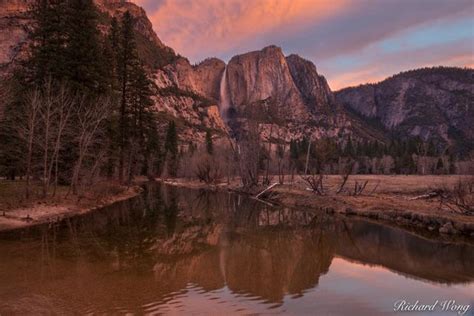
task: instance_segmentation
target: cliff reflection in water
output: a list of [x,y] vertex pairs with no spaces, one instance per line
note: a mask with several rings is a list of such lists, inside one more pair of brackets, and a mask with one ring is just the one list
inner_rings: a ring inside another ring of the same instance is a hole
[[318,287],[321,277],[327,274],[336,256],[354,262],[380,266],[413,279],[419,279],[435,284],[467,284],[474,281],[474,246],[463,243],[447,243],[422,238],[404,231],[360,220],[323,216],[308,212],[270,208],[253,200],[226,193],[209,193],[150,184],[143,196],[111,206],[102,211],[64,221],[51,227],[45,226],[0,235],[0,312],[25,312],[25,300],[33,311],[54,309],[59,313],[71,311],[90,312],[153,310],[189,290],[190,284],[204,293],[226,289],[234,295],[248,297],[276,306],[282,305],[287,295],[296,298],[304,296],[307,291]]

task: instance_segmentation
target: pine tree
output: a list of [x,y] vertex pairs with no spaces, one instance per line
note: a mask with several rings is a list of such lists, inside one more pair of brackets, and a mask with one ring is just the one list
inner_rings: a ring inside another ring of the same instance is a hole
[[450,154],[448,160],[449,158],[449,173],[452,174],[456,174],[456,170],[455,159],[454,155]]
[[353,144],[352,139],[353,138],[349,137],[346,145],[344,149],[344,156],[347,157],[354,157],[355,153],[354,145]]
[[209,155],[213,155],[213,144],[212,135],[210,130],[207,130],[206,133],[206,148],[207,152]]
[[64,14],[63,19],[65,40],[64,55],[64,69],[67,81],[75,88],[82,91],[98,93],[106,93],[110,74],[108,70],[104,67],[105,63],[102,52],[103,48],[99,35],[98,26],[98,11],[92,0],[67,0],[64,9]]
[[439,173],[444,173],[444,164],[442,158],[440,157],[437,162],[436,167],[436,172]]
[[67,83],[80,92],[91,93],[104,93],[110,76],[102,52],[102,46],[98,29],[98,12],[92,0],[39,0],[33,4],[29,12],[32,22],[32,27],[28,34],[30,45],[30,55],[23,68],[23,79],[26,85],[40,87],[49,80],[55,83]]
[[[155,116],[153,111],[152,88],[152,83],[149,79],[141,63],[137,60],[132,69],[130,75],[130,98],[129,103],[130,111],[129,119],[131,122],[132,127],[130,136],[139,144],[139,150],[141,151],[143,159],[142,163],[144,167],[149,165],[151,156],[155,153],[156,148],[150,147],[148,145],[149,139],[157,137]],[[144,170],[145,174],[149,171],[148,170]],[[154,143],[158,140],[153,140],[152,143]]]
[[293,140],[291,140],[290,143],[290,156],[291,160],[298,160],[299,156],[299,153],[297,143]]
[[48,80],[62,81],[66,78],[65,69],[65,45],[66,37],[64,33],[64,9],[65,5],[62,1],[40,0],[32,5],[29,14],[31,18],[31,27],[28,33],[28,37],[30,44],[30,56],[24,64],[24,72],[22,75],[26,85],[32,84],[38,87],[44,84]]
[[168,127],[166,137],[165,148],[168,172],[171,177],[175,177],[177,175],[178,163],[178,144],[176,126],[174,121],[170,121]]
[[0,121],[0,175],[4,176],[9,180],[15,180],[17,175],[20,175],[23,170],[23,158],[25,150],[23,144],[24,144],[20,139],[15,127],[17,123],[13,118],[18,116],[12,112],[18,111],[18,107],[16,103],[7,104],[5,111],[4,112],[4,116]]
[[125,163],[125,153],[128,146],[127,137],[129,126],[128,114],[130,77],[131,69],[136,59],[136,48],[133,30],[133,20],[131,14],[127,11],[123,16],[121,25],[119,45],[119,52],[117,58],[118,68],[117,66],[120,94],[119,125],[119,148],[120,152],[119,163],[119,178],[120,182],[123,182]]
[[435,145],[433,141],[434,140],[430,140],[430,143],[429,141],[428,146],[427,155],[431,157],[435,157],[437,154],[437,150]]
[[[110,30],[107,41],[107,45],[110,49],[109,54],[112,60],[109,66],[112,70],[112,79],[109,84],[116,93],[119,105],[117,109],[116,130],[110,129],[113,140],[117,145],[119,159],[119,180],[123,182],[126,156],[130,157],[128,163],[134,165],[140,162],[141,156],[142,172],[149,174],[149,168],[161,159],[156,143],[159,145],[155,114],[153,110],[153,98],[155,87],[153,82],[149,79],[145,68],[138,55],[134,30],[134,21],[132,15],[127,10],[119,23],[114,17],[111,23]],[[132,149],[134,154],[129,154]],[[129,173],[129,177],[134,176]]]

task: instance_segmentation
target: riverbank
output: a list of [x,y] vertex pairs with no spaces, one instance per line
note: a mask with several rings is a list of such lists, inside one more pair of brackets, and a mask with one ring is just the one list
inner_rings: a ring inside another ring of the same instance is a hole
[[55,222],[70,217],[87,213],[117,202],[129,199],[139,195],[142,191],[141,186],[137,185],[127,187],[109,183],[96,184],[79,196],[74,196],[67,194],[68,188],[64,187],[59,187],[55,197],[41,198],[35,197],[25,200],[22,196],[22,182],[0,181],[0,231],[4,231],[27,227],[45,223]]
[[[361,195],[353,196],[348,192],[336,194],[342,180],[340,176],[326,176],[323,183],[325,195],[317,195],[307,189],[308,185],[300,178],[295,177],[292,182],[289,176],[284,185],[277,185],[266,197],[264,201],[286,207],[323,212],[329,214],[339,214],[343,216],[358,216],[407,228],[421,229],[433,233],[456,236],[465,236],[469,238],[474,238],[474,216],[464,215],[454,211],[447,205],[440,203],[440,198],[416,198],[440,188],[451,189],[461,180],[468,179],[468,176],[407,176],[401,175],[391,176],[369,175],[358,175],[350,177],[345,186],[347,191],[352,190],[356,183],[367,183],[367,187]],[[168,184],[198,189],[205,189],[239,191],[239,182],[237,178],[227,183],[209,186],[195,180],[183,179],[178,179],[164,182]],[[262,191],[264,187],[253,189],[252,194]]]

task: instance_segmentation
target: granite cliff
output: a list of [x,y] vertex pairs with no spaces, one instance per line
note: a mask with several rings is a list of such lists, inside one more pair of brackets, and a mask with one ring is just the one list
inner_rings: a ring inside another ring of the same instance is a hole
[[[297,55],[285,56],[279,47],[269,46],[261,50],[234,56],[227,64],[216,58],[209,58],[193,66],[186,58],[178,55],[158,38],[144,10],[133,3],[121,0],[94,0],[101,16],[99,28],[103,34],[107,34],[111,17],[119,17],[128,10],[135,18],[134,25],[139,55],[147,67],[150,76],[156,84],[155,107],[164,123],[171,118],[177,121],[182,141],[202,141],[207,129],[214,130],[216,135],[226,135],[230,131],[236,136],[242,133],[255,109],[262,109],[271,115],[260,120],[260,127],[264,138],[270,139],[276,135],[286,140],[299,139],[304,136],[313,138],[332,137],[345,138],[350,134],[353,138],[387,140],[391,137],[409,137],[418,136],[425,140],[432,139],[441,144],[452,144],[465,149],[474,148],[474,133],[472,126],[474,115],[472,104],[474,97],[474,74],[472,69],[443,68],[415,70],[391,77],[379,83],[344,89],[333,94],[324,76],[319,74],[314,64]],[[29,26],[28,7],[33,0],[0,0],[0,77],[4,83],[17,64],[27,53],[27,30]]]
[[408,71],[391,77],[379,83],[344,89],[336,92],[336,99],[347,108],[355,112],[364,119],[378,122],[395,137],[419,137],[425,140],[432,140],[440,145],[454,145],[460,149],[467,151],[474,149],[474,131],[472,127],[474,120],[474,69],[468,69],[440,67]]

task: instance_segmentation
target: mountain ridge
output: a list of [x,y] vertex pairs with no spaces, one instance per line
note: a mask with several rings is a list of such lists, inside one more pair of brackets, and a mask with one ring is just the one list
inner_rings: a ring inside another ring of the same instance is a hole
[[[108,18],[121,16],[127,10],[133,15],[139,53],[158,89],[154,98],[156,110],[167,119],[171,117],[181,122],[183,140],[202,141],[206,129],[214,130],[219,134],[225,134],[229,131],[218,112],[222,96],[221,86],[223,74],[226,73],[231,110],[244,120],[248,119],[243,112],[246,107],[263,104],[275,106],[284,119],[277,125],[278,135],[285,135],[285,142],[293,139],[331,137],[344,139],[350,136],[363,139],[386,141],[388,132],[404,137],[434,138],[442,144],[457,145],[465,139],[470,143],[474,138],[473,133],[466,130],[472,117],[472,106],[467,102],[473,98],[472,69],[471,75],[450,69],[458,74],[459,78],[415,70],[405,72],[389,77],[378,83],[346,88],[333,92],[324,76],[319,74],[314,63],[295,54],[285,56],[279,46],[271,45],[259,50],[233,56],[227,64],[218,58],[208,58],[197,64],[193,65],[184,57],[178,55],[161,41],[154,30],[145,10],[132,2],[119,0],[94,0],[99,10],[106,17],[99,26],[102,33],[107,33]],[[16,61],[24,56],[26,47],[26,29],[28,25],[27,6],[33,0],[0,1],[0,74],[3,78],[13,70]],[[436,111],[429,111],[428,103],[418,107],[410,113],[409,108],[416,108],[410,100],[416,97],[419,92],[435,102]],[[263,123],[263,134],[270,140],[268,124]],[[409,121],[427,119],[429,124],[414,124]],[[424,75],[426,79],[412,78],[414,74]],[[407,101],[402,91],[407,91],[411,99]],[[453,111],[444,111],[442,106],[451,106]],[[399,82],[395,87],[390,87],[392,81]],[[448,78],[449,83],[436,82]],[[466,94],[459,97],[459,90]],[[421,87],[422,91],[416,91],[415,87]],[[452,101],[447,103],[440,102],[448,99]],[[423,117],[423,111],[430,114]],[[402,131],[405,126],[409,132]],[[368,124],[369,120],[377,123]]]
[[376,120],[388,130],[397,136],[403,138],[418,137],[425,141],[433,140],[441,146],[453,146],[463,151],[471,151],[474,147],[474,133],[471,128],[474,121],[474,109],[472,105],[474,98],[474,70],[469,68],[447,67],[433,67],[412,70],[393,75],[378,83],[360,85],[339,90],[335,94],[337,100],[347,108],[351,109],[368,119]]

